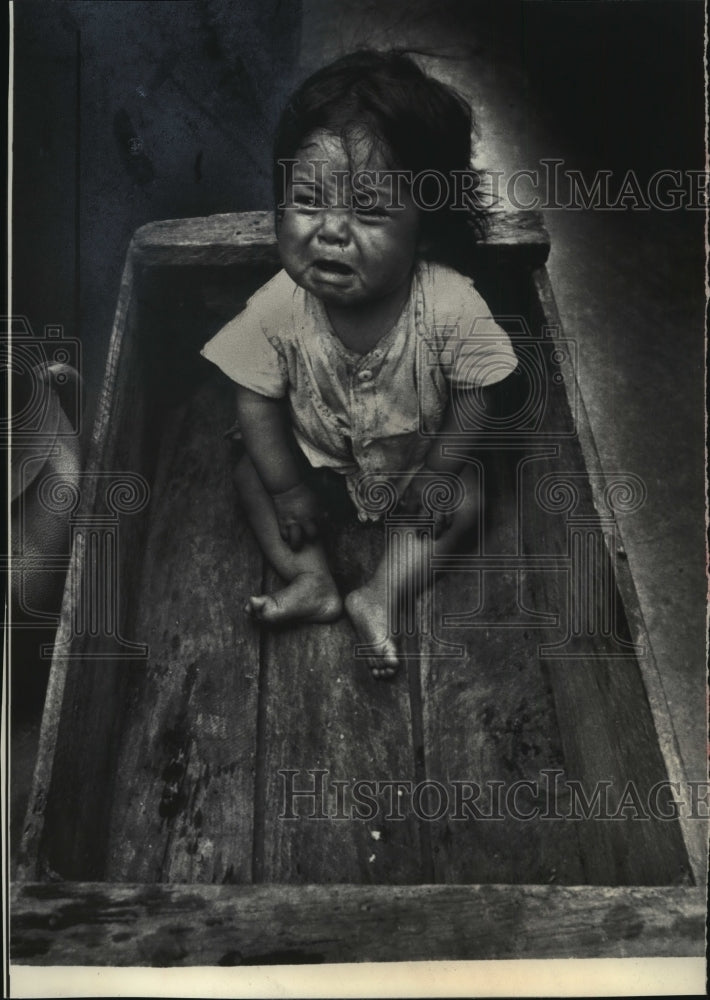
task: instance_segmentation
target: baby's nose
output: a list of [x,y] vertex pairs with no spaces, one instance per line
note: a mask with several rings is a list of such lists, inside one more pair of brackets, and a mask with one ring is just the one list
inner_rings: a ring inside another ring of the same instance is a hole
[[350,235],[349,211],[344,208],[326,208],[321,213],[320,227],[318,233],[319,238],[328,243],[342,244],[348,242]]

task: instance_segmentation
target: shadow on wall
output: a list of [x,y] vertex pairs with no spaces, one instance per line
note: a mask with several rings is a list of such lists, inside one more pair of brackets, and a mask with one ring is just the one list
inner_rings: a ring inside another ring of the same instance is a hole
[[592,157],[598,166],[613,169],[633,169],[643,176],[663,168],[704,168],[704,85],[703,81],[704,7],[702,0],[644,0],[644,4],[600,2],[596,0],[521,0],[502,3],[498,0],[480,0],[461,9],[465,22],[479,37],[486,36],[497,57],[523,69],[530,92],[538,108],[546,110],[547,124],[575,146],[580,157]]
[[30,0],[15,6],[14,292],[13,311],[26,316],[38,336],[46,324],[63,325],[66,334],[82,339],[86,403],[84,434],[90,428],[105,358],[124,257],[130,237],[139,226],[154,219],[262,208],[270,203],[271,139],[278,112],[291,88],[299,40],[300,0],[184,0],[180,2],[65,2],[54,4]]
[[[45,327],[76,346],[76,364],[83,379],[84,411],[77,413],[78,428],[85,445],[91,433],[128,242],[137,228],[154,219],[263,208],[271,202],[271,141],[276,119],[291,88],[299,41],[300,0],[182,0],[178,2],[26,1],[14,7],[15,75],[14,79],[13,310],[41,352]],[[40,656],[40,646],[51,643],[62,591],[66,560],[57,557],[53,572],[28,576],[33,588],[13,601],[13,619],[22,624],[13,633],[13,715],[34,727],[47,680],[48,660]],[[22,482],[13,503],[13,533],[16,550],[45,557],[67,549],[68,540],[37,502],[33,483]],[[81,451],[78,440],[71,455],[65,448],[48,470],[78,473]],[[47,413],[61,419],[60,407],[46,405]],[[30,453],[47,439],[29,442]],[[41,454],[55,454],[49,444]]]
[[[14,311],[26,315],[38,335],[47,323],[63,325],[67,335],[81,337],[86,394],[85,429],[91,426],[127,243],[137,227],[154,219],[263,208],[270,204],[270,144],[278,114],[298,75],[297,62],[309,54],[308,39],[301,39],[302,0],[170,0],[158,4],[149,0],[66,0],[56,4],[26,0],[15,9]],[[496,59],[525,70],[526,84],[553,126],[599,167],[650,170],[703,165],[702,62],[703,0],[645,0],[641,17],[636,5],[585,0],[518,2],[445,0],[436,16],[456,21],[458,37],[478,38]],[[407,4],[400,17],[412,20],[419,8]],[[359,3],[365,18],[368,2]]]

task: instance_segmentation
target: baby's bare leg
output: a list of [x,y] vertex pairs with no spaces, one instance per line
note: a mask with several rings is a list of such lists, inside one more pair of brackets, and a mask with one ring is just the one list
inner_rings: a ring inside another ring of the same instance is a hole
[[249,598],[244,609],[255,618],[268,623],[279,624],[291,621],[326,622],[339,618],[342,613],[342,602],[328,567],[321,543],[305,543],[300,551],[293,551],[283,540],[280,534],[272,501],[265,489],[249,457],[245,455],[235,471],[235,482],[248,519],[264,554],[277,573],[287,582],[287,586],[271,594],[256,595]]
[[[345,608],[361,643],[378,647],[377,651],[369,656],[369,665],[374,677],[389,680],[397,671],[399,664],[396,641],[389,631],[390,621],[389,611],[407,593],[413,600],[423,591],[422,574],[423,563],[432,544],[431,540],[422,534],[416,540],[407,555],[396,560],[390,559],[390,553],[385,553],[370,581],[345,597]],[[465,501],[453,515],[451,524],[447,531],[433,543],[434,553],[443,555],[456,552],[478,515],[480,504],[477,478],[467,465],[460,474],[465,491]]]

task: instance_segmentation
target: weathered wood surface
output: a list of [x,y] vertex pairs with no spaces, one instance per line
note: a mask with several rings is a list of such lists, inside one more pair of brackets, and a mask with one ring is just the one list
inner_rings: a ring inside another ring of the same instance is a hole
[[[288,882],[419,883],[428,880],[415,816],[400,819],[396,789],[362,788],[369,800],[358,805],[353,799],[355,783],[415,780],[415,751],[406,674],[393,684],[374,681],[364,660],[354,657],[355,635],[346,619],[331,625],[304,626],[263,635],[263,858],[261,875],[264,881]],[[335,511],[330,526],[324,525],[325,541],[337,580],[346,592],[370,575],[383,550],[383,532],[375,526],[366,527]],[[323,780],[324,795],[292,801],[298,819],[283,819],[286,787],[308,788]],[[267,590],[282,585],[272,573],[267,580]],[[292,780],[278,773],[286,769],[298,771]],[[306,818],[313,813],[341,818]],[[312,774],[317,768],[328,772],[320,778]]]
[[682,889],[533,886],[242,886],[168,886],[31,883],[12,887],[11,961],[41,965],[214,966],[370,961],[657,956],[700,956],[704,954],[705,904],[701,891]]
[[[549,561],[550,568],[531,568],[524,576],[524,602],[529,608],[558,614],[558,623],[537,629],[533,646],[549,678],[553,694],[568,777],[580,783],[588,800],[601,790],[603,806],[597,817],[579,823],[585,881],[592,884],[677,884],[693,878],[679,825],[657,814],[671,815],[668,790],[654,801],[652,789],[667,776],[616,584],[600,516],[613,537],[613,509],[596,509],[577,435],[559,435],[571,418],[563,385],[553,377],[554,366],[549,360],[555,346],[551,343],[544,353],[548,360],[547,407],[540,430],[555,442],[555,455],[542,455],[522,466],[518,477],[522,550],[529,557]],[[611,819],[622,799],[629,804],[623,818]],[[544,482],[551,484],[545,500]]]
[[[167,220],[148,224],[137,231],[131,245],[135,259],[143,265],[167,264],[172,265],[219,264],[277,262],[278,256],[272,212],[246,212],[180,220]],[[499,266],[536,267],[544,264],[549,253],[550,242],[539,212],[527,211],[513,212],[498,210],[491,213],[489,232],[478,250],[482,258]]]
[[[682,787],[688,776],[680,751],[666,694],[662,673],[651,646],[629,564],[625,556],[623,541],[614,563],[615,582],[630,640],[643,651],[637,662],[654,729],[654,742],[659,748],[669,780]],[[571,355],[560,360],[559,368],[568,402],[568,413],[574,412],[576,439],[583,467],[589,478],[594,505],[599,510],[605,510],[604,492],[609,478],[603,470],[577,378],[577,371]],[[707,885],[708,857],[708,824],[687,816],[685,810],[680,810],[679,822],[695,882],[699,885]],[[531,322],[562,331],[562,325],[548,273],[545,267],[532,271],[530,286]]]
[[[465,562],[439,577],[432,597],[435,634],[440,638],[463,645],[463,655],[440,657],[431,638],[423,640],[422,685],[426,778],[439,783],[449,797],[449,810],[431,826],[435,882],[479,883],[485,870],[487,882],[572,883],[585,882],[576,825],[559,819],[529,820],[526,816],[565,809],[556,799],[554,771],[563,784],[565,768],[551,690],[536,654],[536,620],[519,607],[520,573],[512,569],[479,569],[485,559],[490,568],[497,556],[514,557],[517,550],[517,511],[513,467],[519,452],[476,451],[484,493],[481,538]],[[471,807],[463,806],[464,796],[475,799]],[[457,782],[474,786],[466,792]],[[433,809],[439,793],[434,790]]]
[[136,603],[135,631],[149,644],[149,659],[134,666],[124,708],[124,727],[110,822],[110,839],[105,875],[109,881],[246,882],[251,880],[259,647],[258,635],[249,627],[241,608],[240,588],[244,579],[261,573],[261,556],[238,511],[228,447],[222,433],[232,418],[233,394],[220,378],[201,386],[188,403],[168,413],[151,503],[150,527]]
[[[31,878],[56,867],[67,877],[101,877],[106,839],[106,808],[110,801],[115,749],[121,725],[120,712],[126,670],[98,657],[105,653],[104,636],[76,632],[76,607],[79,594],[88,586],[91,569],[81,537],[72,551],[45,704],[36,763],[17,868]],[[136,306],[133,267],[129,260],[123,273],[102,392],[99,401],[86,468],[81,478],[79,507],[73,514],[79,518],[91,517],[105,510],[105,472],[115,469],[145,472],[144,431],[146,403],[140,380],[133,377],[140,351],[132,332]],[[140,550],[140,527],[127,518],[119,553],[118,576],[125,581],[136,562],[135,552]],[[118,615],[119,632],[124,626],[129,585],[120,587]],[[120,435],[128,416],[135,433]]]
[[[171,524],[153,522],[152,531],[165,565],[145,565],[139,594],[146,618],[133,621],[135,639],[147,623],[156,665],[144,674],[73,665],[55,656],[26,841],[24,876],[49,876],[38,843],[42,838],[63,877],[238,881],[275,878],[390,881],[557,878],[558,886],[235,886],[26,885],[14,889],[15,960],[47,963],[190,964],[425,958],[471,958],[702,953],[704,901],[694,888],[560,888],[561,880],[612,881],[673,882],[687,877],[678,823],[568,823],[557,864],[549,848],[555,837],[537,831],[522,845],[507,837],[502,860],[494,823],[450,833],[445,823],[403,824],[376,841],[367,826],[327,820],[315,838],[298,819],[288,832],[276,816],[275,773],[290,760],[306,770],[326,761],[335,779],[396,778],[393,761],[417,778],[484,779],[502,766],[504,782],[559,760],[547,691],[537,686],[532,711],[521,703],[499,649],[489,648],[501,691],[488,690],[484,673],[425,659],[422,691],[415,664],[395,685],[374,684],[359,664],[347,675],[343,653],[351,641],[346,623],[328,629],[335,689],[320,676],[315,687],[299,683],[321,655],[322,625],[259,639],[266,664],[260,713],[254,708],[256,677],[229,671],[227,646],[252,649],[258,632],[240,618],[241,593],[226,601],[230,583],[259,577],[261,563],[241,564],[246,543],[234,521],[214,546],[197,541],[216,487],[226,497],[226,470],[204,444],[188,444],[168,421],[153,497],[171,501],[169,480],[184,458],[204,460],[187,493],[179,490]],[[643,787],[665,775],[636,663],[584,664],[583,670],[559,661],[543,667],[552,683],[566,775],[583,781],[638,779]],[[270,218],[264,212],[152,225],[137,233],[133,258],[144,264],[277,265]],[[126,383],[136,332],[125,319],[135,309],[128,266],[94,438],[90,468],[144,468],[145,438],[129,417],[141,380]],[[215,589],[204,606],[197,602],[185,633],[185,594],[177,597],[179,627],[171,624],[172,581],[188,582],[175,536],[191,537],[192,572]],[[529,607],[558,609],[566,596],[558,573],[530,570],[521,591]],[[563,521],[554,526],[552,549],[536,515],[522,525],[528,554],[562,554]],[[500,238],[515,256],[517,238],[533,249],[510,262],[523,267],[548,253],[535,221],[515,215],[528,234]],[[248,801],[255,746],[259,795],[255,818],[234,819],[230,810]],[[585,469],[582,452],[561,449],[544,469]],[[230,416],[207,405],[200,418],[216,443]],[[505,618],[510,581],[499,575],[500,589],[487,587],[488,605]],[[663,735],[666,764],[671,730],[655,685],[651,706]],[[454,573],[448,585],[453,612],[470,610],[472,588],[462,594]],[[231,719],[227,708],[251,697],[250,721]],[[158,718],[185,739],[158,743]],[[206,659],[197,665],[186,631],[203,642]],[[511,648],[525,654],[524,630],[510,630]],[[162,618],[149,606],[152,593],[168,596]],[[534,632],[535,642],[561,639],[560,628]],[[535,720],[545,741],[532,744],[525,727]],[[569,409],[557,411],[556,433],[570,425]],[[226,762],[236,766],[213,783],[212,767]],[[526,490],[544,468],[533,462]],[[66,608],[59,635],[70,638]],[[539,306],[545,296],[539,282],[533,288]],[[472,649],[486,630],[471,630]],[[268,727],[277,734],[266,756]],[[130,713],[139,705],[154,722]],[[483,711],[498,698],[498,716]],[[683,770],[668,768],[671,779],[680,780]],[[238,217],[252,230],[236,233]],[[484,726],[464,725],[478,714]],[[395,749],[393,734],[407,732]],[[543,301],[543,318],[555,317]],[[81,573],[75,552],[72,573]]]
[[[156,383],[172,407],[161,406],[149,536],[134,602],[133,634],[151,644],[151,659],[132,670],[128,692],[114,688],[99,703],[74,669],[48,818],[62,832],[51,838],[50,867],[65,876],[154,881],[300,881],[481,882],[678,881],[686,858],[673,823],[659,826],[662,848],[649,848],[647,862],[636,859],[646,835],[635,821],[570,825],[550,820],[532,825],[509,814],[504,820],[424,820],[421,824],[407,802],[406,820],[384,823],[391,791],[380,797],[374,820],[282,820],[286,770],[295,770],[294,786],[309,785],[316,769],[327,770],[323,783],[365,781],[440,781],[450,795],[453,782],[514,784],[562,767],[559,727],[536,649],[543,637],[534,613],[527,629],[515,598],[522,578],[516,571],[482,571],[485,628],[464,627],[476,599],[476,571],[439,578],[432,604],[448,621],[447,637],[467,647],[467,658],[435,659],[426,643],[420,701],[417,661],[393,686],[373,682],[351,655],[353,637],[347,623],[260,633],[240,612],[244,596],[261,584],[261,558],[235,507],[222,433],[232,418],[229,384],[215,373],[189,404],[181,397],[193,376],[183,360]],[[517,487],[523,481],[527,552],[560,559],[566,552],[565,524],[553,515],[542,518],[532,493],[542,474],[584,468],[580,454],[550,442],[533,462],[523,446],[508,451],[486,470],[495,473],[483,554],[522,556]],[[617,783],[664,778],[662,760],[646,748],[653,734],[642,718],[629,738],[615,736],[607,722],[587,718],[586,688],[596,691],[597,665],[566,700],[564,667],[556,695],[573,777]],[[152,329],[141,356],[147,372],[155,371],[156,329],[163,328],[176,345],[199,319],[199,293],[177,303],[190,317],[181,324],[165,308],[167,286],[158,283],[159,294],[141,300]],[[357,525],[333,536],[341,582],[352,585],[372,568],[384,541]],[[524,593],[526,607],[559,614],[567,598],[553,572],[529,572]],[[137,461],[144,433],[132,434],[124,395],[113,401],[112,454]],[[86,742],[94,747],[92,797],[61,793]],[[550,382],[549,442],[573,430],[563,388]],[[602,695],[591,700],[599,717],[617,717]],[[637,682],[633,714],[643,717],[643,690]],[[135,334],[120,355],[123,367],[135,349]],[[531,806],[522,788],[518,802],[523,812]],[[598,734],[605,732],[609,746],[597,751]],[[484,790],[479,803],[484,814],[491,806]],[[547,671],[557,689],[558,665]],[[240,674],[231,667],[237,660],[247,665]],[[335,805],[331,786],[327,812]]]
[[[65,697],[57,723],[56,742],[51,779],[33,779],[34,790],[28,810],[24,842],[20,860],[30,877],[104,878],[104,863],[116,745],[120,735],[120,707],[122,703],[125,677],[121,667],[99,662],[72,664],[64,678],[61,694]],[[48,708],[50,718],[56,714],[52,704]],[[36,769],[43,768],[45,761],[39,760]]]

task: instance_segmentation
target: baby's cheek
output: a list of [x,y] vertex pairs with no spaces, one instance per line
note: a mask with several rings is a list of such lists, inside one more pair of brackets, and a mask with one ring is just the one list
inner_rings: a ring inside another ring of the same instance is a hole
[[306,217],[302,217],[299,213],[291,209],[285,209],[283,213],[277,229],[277,240],[280,248],[287,248],[291,250],[302,243],[306,235],[308,227],[308,221]]

